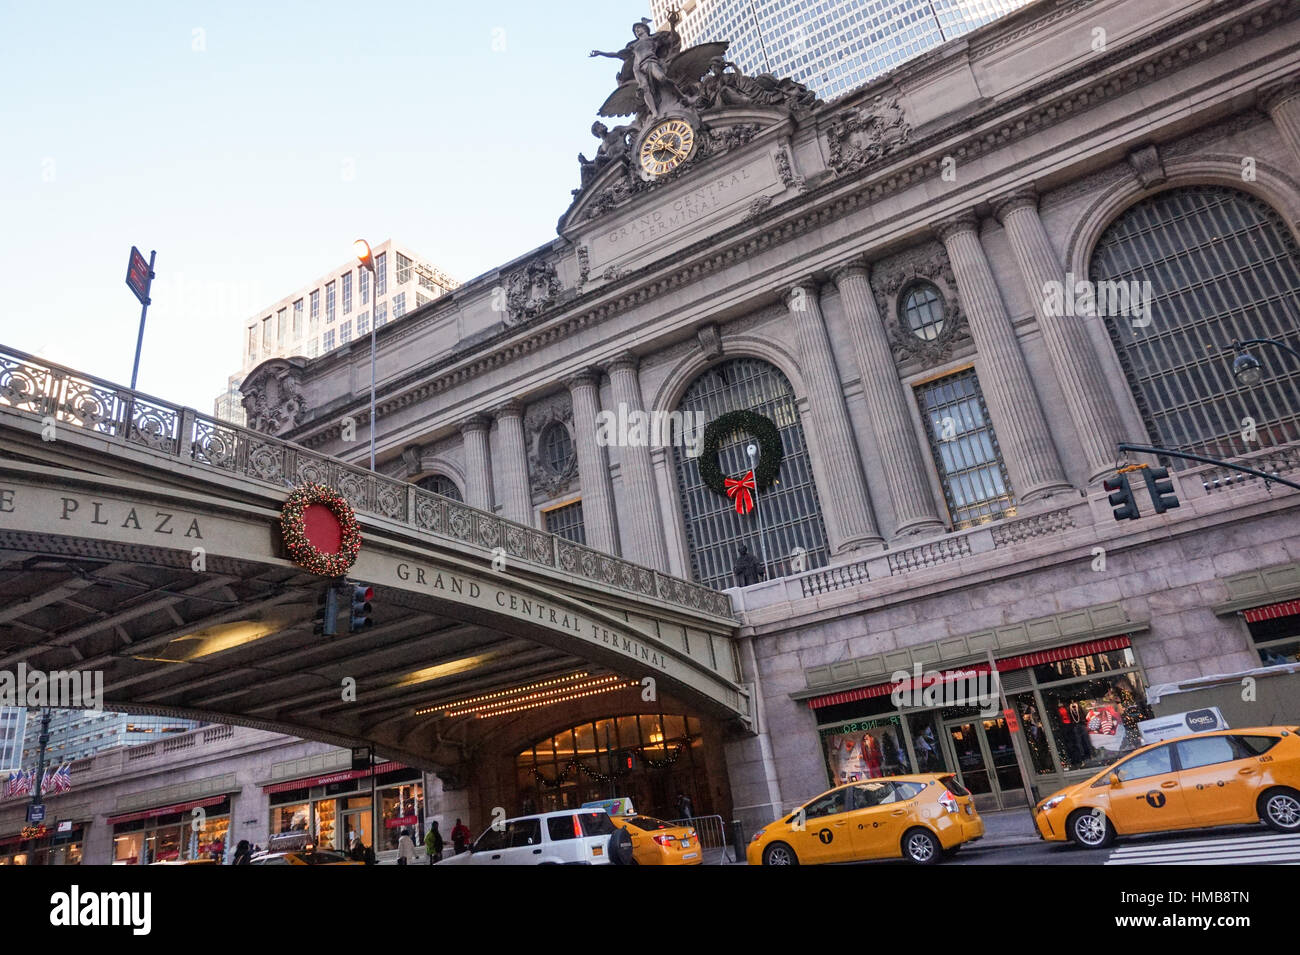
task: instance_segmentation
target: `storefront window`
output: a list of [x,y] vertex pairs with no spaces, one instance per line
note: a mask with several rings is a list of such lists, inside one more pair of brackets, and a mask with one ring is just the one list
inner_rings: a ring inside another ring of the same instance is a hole
[[1018,710],[1020,724],[1033,768],[1037,774],[1049,774],[1056,771],[1045,729],[1033,693],[1025,692],[1009,698],[1009,702]]
[[269,834],[273,835],[294,831],[306,831],[308,827],[309,811],[309,804],[304,802],[279,806],[272,806],[270,811],[271,815]]
[[1066,679],[1078,678],[1111,671],[1132,668],[1136,663],[1131,649],[1127,649],[1090,654],[1040,665],[1033,668],[1036,681],[1040,684],[1050,683]]
[[915,771],[921,773],[949,772],[950,768],[940,738],[939,711],[930,711],[922,714],[909,714],[907,718],[908,733],[911,737],[916,766]]
[[187,827],[188,833],[188,843],[185,859],[214,858],[219,862],[224,861],[224,856],[230,824],[230,816],[206,816],[201,826],[195,831],[192,821]]
[[1263,665],[1268,666],[1300,662],[1300,614],[1276,618],[1248,622],[1248,627]]
[[379,851],[396,850],[402,830],[406,829],[413,840],[420,838],[421,820],[420,809],[423,799],[423,788],[418,782],[379,790],[380,798],[381,823],[384,842]]
[[883,719],[859,721],[824,730],[821,734],[830,778],[834,785],[859,780],[911,772],[901,720],[897,715]]
[[144,835],[142,831],[131,833],[127,832],[114,835],[114,862],[121,864],[138,864],[140,860]]
[[182,839],[182,830],[180,814],[161,817],[158,821],[156,829],[151,833],[147,831],[145,843],[148,863],[176,860],[180,858]]
[[1063,770],[1089,769],[1108,765],[1120,755],[1142,745],[1138,722],[1152,718],[1152,712],[1145,702],[1144,688],[1139,673],[1129,672],[1041,690],[1047,724],[1055,741],[1059,763]]

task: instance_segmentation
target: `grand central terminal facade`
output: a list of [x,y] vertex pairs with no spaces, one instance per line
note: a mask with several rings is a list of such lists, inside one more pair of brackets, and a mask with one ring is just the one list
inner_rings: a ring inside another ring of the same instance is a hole
[[[457,601],[461,620],[497,630],[510,667],[476,644],[447,675],[500,665],[500,680],[477,691],[433,689],[421,705],[347,724],[315,722],[316,739],[383,739],[390,757],[439,774],[472,823],[620,794],[669,819],[687,795],[694,811],[757,826],[834,782],[906,771],[954,770],[985,809],[1014,807],[1081,777],[1133,745],[1136,720],[1214,704],[1233,725],[1271,725],[1300,716],[1300,497],[1292,489],[1215,466],[1118,452],[1120,442],[1182,450],[1286,476],[1300,465],[1300,370],[1284,353],[1260,353],[1268,374],[1250,388],[1233,378],[1234,339],[1293,339],[1300,314],[1300,1],[1041,0],[920,57],[830,104],[790,81],[739,74],[718,43],[681,51],[667,34],[637,34],[594,131],[601,141],[550,241],[376,331],[376,471],[445,518],[505,530],[467,531],[463,574],[415,551],[360,558],[348,576],[409,591],[405,666],[455,650],[463,627],[420,627],[421,600]],[[242,384],[250,432],[365,469],[370,441],[371,342],[364,335],[326,356],[265,361]],[[898,694],[900,674],[988,671],[993,665],[1004,697],[991,709]],[[1134,472],[1140,519],[1115,521],[1103,481],[1138,463],[1168,466],[1179,507],[1156,514]],[[555,553],[556,601],[536,578],[514,585],[510,534]],[[155,704],[288,732],[307,724],[163,697]],[[560,571],[585,578],[598,598],[569,587]]]

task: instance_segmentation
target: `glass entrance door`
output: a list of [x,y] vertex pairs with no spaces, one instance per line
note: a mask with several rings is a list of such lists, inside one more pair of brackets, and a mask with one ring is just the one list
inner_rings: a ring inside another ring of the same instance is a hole
[[1011,735],[1004,718],[1000,715],[992,718],[976,717],[946,724],[946,737],[952,749],[961,782],[972,793],[977,809],[987,811],[1027,805],[1024,789]]

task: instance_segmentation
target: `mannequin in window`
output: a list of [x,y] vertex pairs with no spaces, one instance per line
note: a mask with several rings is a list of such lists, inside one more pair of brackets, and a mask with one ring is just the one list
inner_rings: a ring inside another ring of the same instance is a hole
[[877,778],[883,775],[882,768],[882,756],[880,746],[876,739],[869,734],[864,734],[862,741],[862,756],[866,767],[868,778]]

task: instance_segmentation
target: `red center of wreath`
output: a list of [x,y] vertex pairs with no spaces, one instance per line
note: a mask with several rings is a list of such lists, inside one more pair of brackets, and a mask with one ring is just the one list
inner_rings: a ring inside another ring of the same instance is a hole
[[303,532],[309,543],[320,553],[326,555],[338,554],[341,550],[342,536],[342,528],[339,520],[332,510],[321,504],[310,504],[303,511]]

